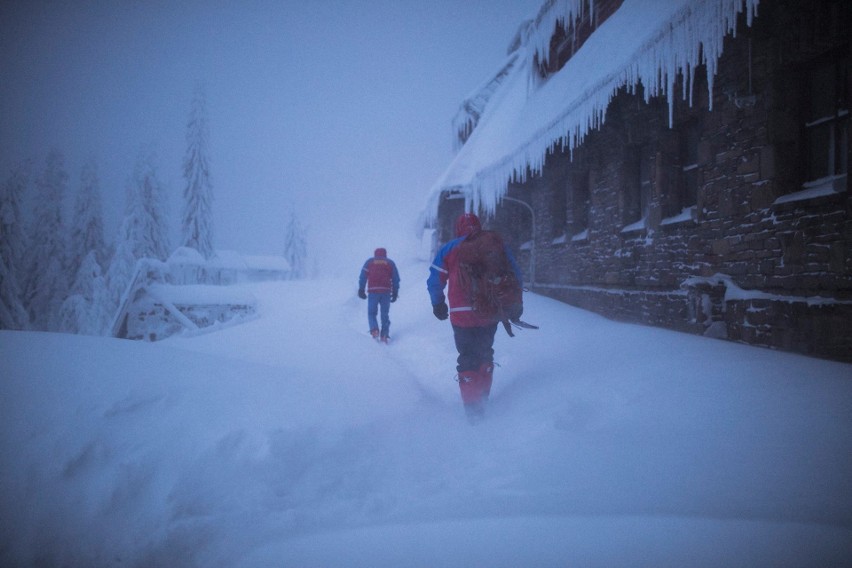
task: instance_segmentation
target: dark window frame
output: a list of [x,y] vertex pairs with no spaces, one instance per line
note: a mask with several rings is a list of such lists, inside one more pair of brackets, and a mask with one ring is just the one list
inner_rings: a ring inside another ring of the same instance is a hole
[[[652,158],[650,145],[646,144],[628,146],[627,155],[627,162],[624,173],[625,178],[622,184],[624,207],[622,221],[625,228],[637,229],[646,227],[649,214],[653,189],[653,181],[651,177],[652,170],[651,166]],[[641,223],[641,227],[636,226]]]
[[805,103],[802,110],[803,154],[804,167],[803,174],[803,189],[828,186],[835,188],[845,188],[848,171],[849,104],[848,81],[848,59],[839,57],[831,57],[809,66],[805,73]]
[[569,179],[571,194],[571,228],[572,238],[576,238],[584,232],[590,229],[591,211],[591,199],[590,176],[588,169],[583,168],[570,174]]
[[700,169],[699,147],[701,136],[701,124],[697,118],[692,118],[683,122],[678,130],[679,146],[679,161],[678,202],[680,211],[697,206],[698,200]]

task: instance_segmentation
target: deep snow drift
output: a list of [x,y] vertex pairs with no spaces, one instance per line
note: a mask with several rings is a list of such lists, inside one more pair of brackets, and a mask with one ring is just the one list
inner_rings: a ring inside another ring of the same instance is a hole
[[377,345],[366,334],[366,304],[355,297],[357,265],[352,279],[272,283],[245,286],[257,298],[260,318],[212,333],[151,343],[40,333],[0,332],[0,565],[5,566],[736,566],[827,566],[852,562],[852,366],[645,327],[617,323],[536,295],[527,295],[525,319],[542,326],[510,338],[498,330],[495,383],[487,420],[473,427],[464,419],[454,379],[454,351],[449,324],[433,319],[425,289],[426,263],[401,263],[402,291],[391,311],[393,345]]

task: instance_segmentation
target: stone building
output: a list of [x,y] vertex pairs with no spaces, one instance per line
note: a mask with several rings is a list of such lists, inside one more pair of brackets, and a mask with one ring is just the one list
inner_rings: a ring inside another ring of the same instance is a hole
[[490,226],[508,235],[531,290],[613,318],[852,362],[852,198],[849,191],[849,115],[852,3],[844,0],[767,0],[760,2],[745,0],[671,0],[650,13],[642,0],[546,2],[535,19],[523,23],[505,64],[491,80],[464,102],[455,122],[460,144],[458,155],[432,189],[428,210],[441,242],[448,240],[453,218],[465,208],[482,213]]

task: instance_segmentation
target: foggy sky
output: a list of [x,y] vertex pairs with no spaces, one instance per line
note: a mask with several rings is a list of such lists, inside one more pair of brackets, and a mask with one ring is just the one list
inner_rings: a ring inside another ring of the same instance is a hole
[[15,163],[32,158],[34,177],[41,174],[48,149],[55,147],[65,153],[70,195],[77,190],[82,163],[91,156],[97,161],[107,218],[107,239],[113,241],[123,211],[125,188],[141,151],[154,150],[159,178],[166,187],[176,239],[183,186],[181,171],[192,92],[198,82],[205,84],[210,132],[210,161],[214,199],[214,247],[254,254],[281,254],[283,247],[283,221],[292,206],[309,229],[309,246],[319,269],[328,274],[355,274],[375,247],[386,246],[390,255],[411,253],[417,216],[424,207],[427,191],[452,159],[451,120],[463,98],[496,71],[520,22],[536,12],[542,0],[497,1],[493,0],[316,0],[271,2],[173,1],[76,1],[58,2],[6,0],[0,4],[0,178],[5,181]]

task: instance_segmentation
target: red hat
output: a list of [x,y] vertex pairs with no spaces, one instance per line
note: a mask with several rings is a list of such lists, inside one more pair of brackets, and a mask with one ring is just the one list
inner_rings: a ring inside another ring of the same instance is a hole
[[386,249],[384,248],[376,248],[374,252],[374,256],[380,258],[386,258],[387,254]]
[[458,219],[455,226],[456,236],[459,237],[470,235],[481,230],[481,224],[479,218],[473,213],[463,213]]

